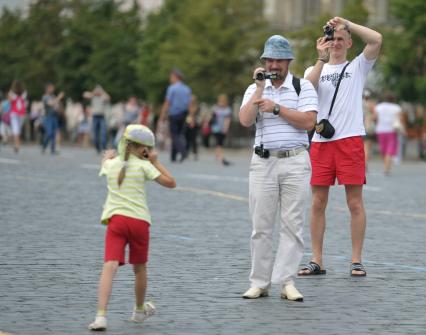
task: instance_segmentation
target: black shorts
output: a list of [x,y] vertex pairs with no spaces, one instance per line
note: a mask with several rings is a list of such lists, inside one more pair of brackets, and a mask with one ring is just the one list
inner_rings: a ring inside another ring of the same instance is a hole
[[219,146],[223,146],[224,141],[226,137],[226,134],[222,133],[214,133],[214,135],[216,139],[216,145]]

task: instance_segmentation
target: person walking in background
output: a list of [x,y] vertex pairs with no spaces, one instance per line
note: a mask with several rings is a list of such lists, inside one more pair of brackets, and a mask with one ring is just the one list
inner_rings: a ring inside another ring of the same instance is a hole
[[110,101],[110,97],[106,91],[100,85],[96,85],[93,91],[87,91],[83,93],[83,97],[90,100],[90,109],[92,117],[93,135],[93,141],[97,152],[100,153],[107,148],[107,133],[106,116],[106,112],[107,106]]
[[56,142],[58,127],[58,121],[59,105],[61,100],[64,96],[64,93],[62,92],[57,96],[54,95],[55,87],[52,83],[48,83],[45,88],[45,93],[42,98],[45,114],[43,118],[44,137],[42,145],[42,153],[44,154],[50,141],[51,147],[51,154],[57,154],[56,147]]
[[213,106],[212,111],[210,123],[211,125],[211,131],[214,135],[216,140],[215,155],[216,160],[226,166],[230,165],[230,162],[224,158],[223,151],[223,145],[231,124],[232,111],[229,105],[227,96],[224,94],[220,94],[217,100],[217,104]]
[[[252,261],[250,277],[251,287],[243,294],[243,298],[252,299],[267,296],[271,283],[281,284],[281,298],[297,301],[303,301],[303,295],[295,288],[294,279],[304,251],[303,232],[311,171],[309,156],[307,149],[309,145],[307,130],[313,128],[318,107],[317,95],[310,81],[295,78],[288,70],[290,62],[294,57],[289,41],[281,36],[275,35],[267,39],[261,59],[265,62],[265,68],[257,68],[253,75],[255,82],[246,89],[239,114],[240,123],[246,127],[256,125],[254,151],[251,161],[249,179],[249,207],[253,228],[251,238]],[[278,211],[279,221],[279,244],[274,264],[273,249],[273,233]],[[270,79],[265,79],[265,70],[271,74]]]
[[200,107],[200,113],[201,135],[201,139],[202,145],[206,148],[210,148],[211,126],[210,122],[212,118],[212,112],[209,107],[208,108],[206,104],[202,104]]
[[11,128],[10,111],[11,105],[9,99],[7,98],[2,97],[0,106],[1,114],[0,129],[1,143],[4,144],[8,143],[10,135],[11,135]]
[[[319,104],[319,112],[317,116],[317,121],[324,125],[326,119],[335,128],[334,133],[325,134],[321,126],[316,127],[316,131],[312,139],[310,154],[312,169],[311,183],[312,187],[311,226],[312,258],[310,262],[299,271],[299,275],[317,275],[326,273],[323,264],[323,242],[326,224],[325,210],[327,206],[330,186],[334,185],[336,176],[339,184],[345,185],[346,200],[351,216],[352,251],[350,269],[350,276],[366,276],[366,271],[362,261],[362,250],[366,226],[366,216],[363,201],[363,186],[366,182],[365,171],[365,158],[364,147],[362,138],[365,134],[362,106],[362,95],[365,81],[368,73],[372,68],[379,54],[383,35],[373,30],[339,17],[334,17],[328,21],[325,31],[327,35],[317,40],[317,49],[319,57],[306,78],[317,88]],[[352,45],[351,32],[361,38],[366,45],[362,53],[350,62],[347,61],[347,52]]]
[[379,144],[380,151],[383,158],[384,166],[384,174],[389,175],[391,171],[392,163],[393,158],[397,155],[398,149],[398,131],[404,132],[402,120],[402,110],[400,106],[395,103],[395,97],[392,93],[387,93],[383,101],[377,104],[374,110],[376,121],[376,132]]
[[10,121],[14,143],[14,150],[17,154],[20,149],[21,142],[20,140],[22,128],[26,115],[26,97],[27,93],[23,84],[20,80],[14,80],[11,87],[8,97],[10,104]]
[[61,100],[58,105],[57,114],[58,122],[58,126],[56,136],[56,146],[58,151],[60,151],[63,140],[67,135],[67,121],[65,113],[65,107],[62,103]]
[[362,103],[364,126],[366,134],[364,137],[364,145],[365,159],[366,169],[367,169],[371,151],[375,138],[375,128],[374,107],[374,103],[371,98],[371,93],[369,90],[365,89],[363,93],[363,99]]
[[123,121],[125,126],[132,124],[141,124],[141,111],[142,111],[141,107],[138,102],[136,96],[130,96],[128,100],[124,105]]
[[153,120],[152,119],[151,110],[149,104],[145,101],[141,101],[140,105],[141,113],[140,124],[144,125],[149,127],[151,124]]
[[32,101],[30,109],[30,140],[34,142],[34,141],[38,142],[42,144],[43,138],[42,134],[40,130],[42,122],[44,110],[43,102],[41,101]]
[[104,263],[99,285],[97,314],[94,322],[89,325],[89,330],[105,330],[107,326],[106,311],[112,288],[113,279],[119,267],[125,264],[125,246],[129,244],[129,263],[133,265],[135,277],[135,292],[136,302],[131,319],[135,322],[141,322],[154,313],[155,307],[152,302],[145,302],[145,295],[147,287],[147,265],[151,218],[146,199],[146,181],[154,180],[166,188],[172,188],[176,186],[175,180],[168,170],[160,163],[154,150],[155,142],[154,136],[150,129],[142,125],[128,125],[118,145],[118,155],[112,150],[105,152],[100,173],[106,176],[109,190],[101,219],[102,223],[107,225]]
[[200,108],[197,97],[193,94],[192,97],[187,118],[186,119],[185,134],[187,147],[186,148],[188,155],[192,151],[195,160],[199,159],[198,158],[198,138],[199,128]]
[[79,113],[80,114],[78,118],[79,120],[77,127],[77,137],[76,139],[77,145],[81,146],[81,147],[85,148],[89,147],[90,141],[90,114],[88,106],[86,104],[82,104],[81,103],[80,108],[77,109]]
[[160,115],[160,122],[165,120],[168,114],[170,132],[172,141],[171,150],[171,161],[174,162],[177,160],[177,156],[179,153],[181,162],[187,157],[186,142],[184,134],[185,132],[185,122],[190,106],[192,91],[183,81],[183,75],[181,71],[175,68],[171,71],[169,80],[170,84],[167,89],[165,100],[162,107]]

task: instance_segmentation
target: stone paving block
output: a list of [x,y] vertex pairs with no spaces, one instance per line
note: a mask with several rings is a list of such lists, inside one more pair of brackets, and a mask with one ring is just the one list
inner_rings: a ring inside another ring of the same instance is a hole
[[[425,163],[410,161],[397,166],[389,178],[381,174],[381,161],[371,161],[364,196],[368,222],[363,258],[369,274],[366,278],[349,278],[350,253],[349,218],[342,186],[331,189],[328,209],[324,259],[327,276],[298,278],[296,284],[305,297],[304,303],[291,302],[280,299],[280,288],[273,285],[269,297],[251,301],[241,299],[241,294],[249,287],[251,225],[248,212],[248,175],[249,149],[229,152],[234,164],[226,168],[215,162],[212,153],[202,153],[199,161],[186,161],[182,164],[169,164],[166,152],[159,155],[177,178],[177,190],[168,190],[153,184],[149,186],[149,203],[153,216],[149,266],[147,299],[155,301],[158,313],[141,326],[129,322],[133,301],[133,275],[130,266],[120,268],[113,289],[108,316],[110,334],[301,334],[424,334],[426,330],[426,307],[424,278],[426,274],[424,239],[426,232]],[[63,148],[60,156],[41,155],[38,147],[25,146],[17,156],[7,146],[0,151],[0,229],[0,335],[90,334],[86,327],[95,315],[97,286],[102,264],[105,227],[98,223],[106,193],[105,181],[97,176],[100,158],[90,150]],[[309,261],[311,254],[308,222],[305,227],[306,254],[303,261]]]

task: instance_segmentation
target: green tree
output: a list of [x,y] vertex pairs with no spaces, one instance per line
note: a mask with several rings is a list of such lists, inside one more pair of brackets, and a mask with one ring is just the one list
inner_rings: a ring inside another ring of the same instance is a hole
[[32,98],[39,98],[44,90],[44,84],[49,81],[55,83],[58,88],[65,91],[68,96],[80,100],[83,90],[92,88],[96,84],[101,84],[111,95],[114,100],[126,99],[130,94],[143,94],[132,61],[137,57],[137,46],[141,38],[141,26],[140,11],[135,0],[131,9],[125,11],[121,9],[122,1],[106,0],[39,0],[31,2],[27,16],[23,16],[21,12],[4,11],[0,19],[0,88],[7,90],[15,77],[24,81]]
[[207,0],[203,1],[193,0],[176,1],[168,0],[159,14],[150,17],[146,28],[143,41],[140,46],[140,53],[137,68],[150,97],[157,102],[162,101],[170,69],[174,66],[179,67],[184,73],[187,81],[192,88],[194,93],[204,101],[214,101],[219,93],[225,93],[232,97],[241,94],[251,80],[252,71],[267,33],[262,14],[262,2],[249,0]]
[[21,20],[21,14],[19,11],[13,12],[5,9],[2,16],[0,18],[0,88],[5,94],[9,90],[13,79],[18,78],[24,81],[25,69],[24,63],[27,59],[26,45],[20,42],[24,40],[28,31],[26,26]]
[[426,72],[425,59],[426,37],[426,2],[422,0],[414,0],[410,1],[398,0],[391,0],[390,5],[391,12],[397,20],[396,26],[392,29],[387,29],[385,32],[383,56],[384,66],[383,64],[384,79],[383,83],[386,88],[395,92],[397,96],[404,100],[414,102],[426,103]]
[[64,32],[65,36],[60,55],[60,65],[58,73],[60,81],[74,99],[81,99],[81,90],[86,89],[91,89],[97,84],[101,84],[115,101],[122,100],[133,94],[141,95],[142,93],[132,62],[137,56],[137,46],[141,37],[141,21],[139,15],[139,8],[135,2],[131,10],[125,11],[120,9],[120,2],[112,0],[84,1],[72,1],[67,7],[68,17],[65,24]]
[[39,99],[44,91],[44,86],[46,82],[52,82],[56,84],[58,76],[58,57],[63,39],[63,28],[62,13],[64,6],[64,1],[44,0],[40,0],[31,4],[29,11],[28,16],[22,19],[23,24],[27,27],[27,34],[21,42],[26,52],[26,59],[22,60],[22,65],[25,69],[23,80],[26,82],[29,93],[32,98]]

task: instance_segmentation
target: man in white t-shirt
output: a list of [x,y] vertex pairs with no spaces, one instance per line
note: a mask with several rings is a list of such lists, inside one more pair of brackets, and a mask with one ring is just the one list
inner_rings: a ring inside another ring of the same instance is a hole
[[[315,133],[313,137],[310,152],[312,168],[312,176],[311,180],[312,192],[311,222],[312,260],[299,271],[299,275],[312,275],[325,274],[323,263],[323,241],[326,223],[325,214],[330,186],[334,185],[337,177],[338,183],[345,186],[347,204],[351,215],[352,257],[350,269],[350,276],[365,276],[366,272],[361,257],[366,225],[366,218],[362,195],[363,186],[366,182],[365,173],[365,158],[362,138],[365,134],[362,106],[362,94],[365,81],[368,73],[372,68],[381,48],[382,38],[381,34],[373,30],[339,17],[334,17],[327,22],[327,26],[331,27],[334,34],[330,39],[322,37],[317,40],[317,49],[319,56],[316,63],[306,77],[317,88],[319,103],[319,112],[317,116],[317,122],[323,119],[328,119],[335,129],[334,135],[330,139]],[[342,73],[343,68],[347,65],[347,51],[352,45],[351,32],[361,38],[366,44],[362,53],[352,60]],[[342,78],[331,113],[329,112],[340,74]]]
[[[289,42],[283,36],[275,35],[266,40],[264,51],[261,57],[265,64],[265,68],[257,68],[253,75],[255,82],[248,87],[245,93],[239,115],[240,123],[246,127],[256,125],[254,149],[250,167],[249,184],[249,207],[253,227],[251,239],[252,263],[250,278],[251,287],[243,295],[247,300],[267,296],[272,282],[281,285],[281,297],[292,301],[303,301],[303,297],[293,284],[303,253],[304,244],[302,234],[308,197],[311,168],[307,150],[308,144],[307,129],[311,129],[315,122],[318,105],[317,95],[313,86],[308,80],[302,79],[298,82],[288,70],[289,64],[294,57]],[[279,245],[274,263],[273,254],[273,232],[278,213],[279,221]],[[265,71],[271,73],[271,78],[261,78]]]

